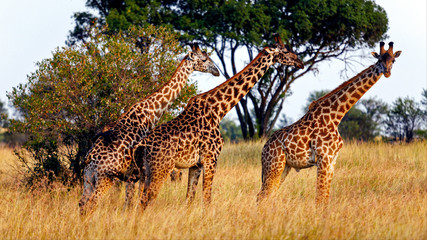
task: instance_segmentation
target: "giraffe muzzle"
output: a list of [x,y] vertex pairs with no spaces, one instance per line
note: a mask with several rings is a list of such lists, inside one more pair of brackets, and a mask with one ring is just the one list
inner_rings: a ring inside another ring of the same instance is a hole
[[388,72],[384,72],[384,76],[387,78],[391,76],[391,72],[387,71]]
[[214,67],[210,68],[210,71],[209,71],[212,75],[216,76],[220,76],[220,72],[219,71],[216,67]]
[[299,59],[298,60],[296,64],[296,67],[300,69],[304,69],[304,65],[302,61]]

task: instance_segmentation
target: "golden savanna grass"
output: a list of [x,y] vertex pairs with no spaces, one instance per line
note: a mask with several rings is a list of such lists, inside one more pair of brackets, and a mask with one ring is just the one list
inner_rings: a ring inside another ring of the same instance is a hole
[[314,203],[316,174],[315,168],[290,173],[276,196],[261,206],[256,205],[256,195],[260,188],[261,174],[260,154],[264,141],[234,145],[226,144],[220,157],[213,187],[213,204],[207,209],[203,208],[200,183],[195,202],[188,210],[185,205],[186,177],[179,183],[168,182],[164,185],[158,198],[143,214],[137,209],[123,211],[124,197],[124,186],[117,184],[107,195],[93,215],[87,218],[80,218],[78,210],[78,202],[81,195],[81,188],[68,189],[59,185],[48,190],[37,190],[30,192],[18,184],[21,177],[11,169],[10,164],[16,161],[10,149],[4,148],[0,150],[0,239],[427,239],[427,141],[409,144],[395,145],[380,143],[346,143],[339,156],[332,185],[330,204],[325,212],[317,211]]

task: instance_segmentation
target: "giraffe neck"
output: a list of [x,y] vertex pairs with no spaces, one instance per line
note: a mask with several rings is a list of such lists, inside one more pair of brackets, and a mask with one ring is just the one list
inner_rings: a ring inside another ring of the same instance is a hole
[[380,78],[383,74],[379,66],[376,64],[369,67],[354,77],[340,85],[340,86],[316,101],[316,106],[311,110],[320,113],[326,113],[330,116],[330,120],[332,120],[337,126],[340,122],[344,116],[351,108]]
[[[124,119],[137,119],[138,121],[141,119],[148,121],[140,124],[145,125],[156,124],[173,102],[179,95],[187,80],[189,76],[193,71],[193,67],[191,62],[187,60],[187,55],[181,62],[175,71],[170,80],[163,85],[163,86],[147,97],[140,101],[136,103],[126,112],[121,115],[117,121],[118,123],[123,122]],[[145,115],[143,118],[141,118],[139,117]]]
[[193,71],[193,67],[191,62],[185,57],[180,64],[174,73],[169,81],[165,83],[162,87],[148,97],[146,101],[148,100],[150,104],[150,108],[154,110],[154,114],[155,114],[158,121],[163,114],[171,106],[173,101],[177,99],[182,89],[185,85],[189,76]]
[[211,110],[210,114],[215,122],[219,123],[228,112],[244,97],[265,73],[274,62],[273,59],[274,56],[268,52],[266,47],[241,71],[217,87],[207,92],[200,95],[196,98],[201,98],[209,104]]

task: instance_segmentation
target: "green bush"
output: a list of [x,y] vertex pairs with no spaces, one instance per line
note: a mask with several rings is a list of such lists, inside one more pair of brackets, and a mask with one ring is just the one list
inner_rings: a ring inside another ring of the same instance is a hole
[[[89,32],[90,38],[84,43],[68,47],[59,48],[54,51],[52,57],[37,63],[38,69],[28,76],[28,82],[15,87],[8,95],[10,101],[22,118],[10,121],[11,132],[24,133],[29,137],[23,146],[23,151],[17,152],[20,159],[28,169],[29,179],[36,179],[40,176],[46,176],[53,173],[52,177],[71,175],[75,181],[80,178],[83,159],[92,144],[94,135],[107,125],[115,121],[122,112],[157,89],[171,77],[178,64],[178,57],[182,56],[184,52],[177,39],[178,35],[160,27],[148,26],[143,28],[131,27],[126,33],[112,34],[106,34],[108,29],[99,30],[93,29]],[[170,119],[175,112],[192,96],[196,93],[196,85],[188,84],[183,90],[180,98],[175,101],[169,112],[165,114],[164,119]]]

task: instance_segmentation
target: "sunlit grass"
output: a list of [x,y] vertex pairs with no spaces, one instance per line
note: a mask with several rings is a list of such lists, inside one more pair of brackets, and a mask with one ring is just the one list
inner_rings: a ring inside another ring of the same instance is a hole
[[203,208],[200,182],[194,204],[188,209],[185,204],[186,184],[186,170],[183,180],[177,183],[168,182],[164,185],[158,198],[142,213],[137,209],[123,211],[124,199],[124,187],[118,184],[107,195],[93,215],[87,218],[80,218],[78,211],[78,203],[81,193],[81,188],[69,189],[59,184],[48,191],[44,190],[29,192],[19,184],[20,176],[9,167],[15,161],[11,149],[0,149],[0,239],[207,239],[427,239],[427,142],[419,142],[407,145],[393,145],[381,143],[346,143],[339,156],[332,185],[330,203],[326,212],[316,210],[314,200],[315,196],[316,170],[313,168],[290,173],[276,195],[261,206],[257,206],[256,197],[261,185],[260,179],[261,175],[260,153],[263,145],[262,141],[234,145],[226,144],[221,154],[213,187],[213,203],[207,210]]

